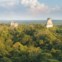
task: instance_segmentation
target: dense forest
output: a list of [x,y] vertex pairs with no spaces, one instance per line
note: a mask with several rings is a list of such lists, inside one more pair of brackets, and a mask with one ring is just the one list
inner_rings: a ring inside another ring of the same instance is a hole
[[62,62],[62,26],[54,26],[53,28],[49,28],[47,29],[44,25],[38,24],[33,24],[23,25],[23,24],[18,26],[17,28],[14,28],[9,25],[5,24],[0,24],[0,62]]

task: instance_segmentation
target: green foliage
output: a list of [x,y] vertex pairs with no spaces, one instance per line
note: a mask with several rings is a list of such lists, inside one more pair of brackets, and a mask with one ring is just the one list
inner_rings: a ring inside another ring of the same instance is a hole
[[34,24],[24,25],[20,25],[16,28],[12,28],[8,25],[3,24],[1,25],[0,26],[0,62],[62,62],[62,26],[56,26],[52,28],[47,29],[46,27],[40,24]]

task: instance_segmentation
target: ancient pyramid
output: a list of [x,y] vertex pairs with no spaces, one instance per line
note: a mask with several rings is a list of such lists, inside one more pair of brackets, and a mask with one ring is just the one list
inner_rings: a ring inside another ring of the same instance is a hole
[[46,27],[48,28],[53,27],[53,24],[51,19],[49,18],[48,17]]

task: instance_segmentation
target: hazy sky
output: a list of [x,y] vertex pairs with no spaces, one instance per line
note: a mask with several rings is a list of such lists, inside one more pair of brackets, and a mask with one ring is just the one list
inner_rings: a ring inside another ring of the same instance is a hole
[[49,17],[53,19],[62,19],[62,0],[0,0],[0,20],[15,20],[13,19],[18,20],[31,20],[35,19],[35,20],[39,19],[37,20],[41,19],[45,19]]

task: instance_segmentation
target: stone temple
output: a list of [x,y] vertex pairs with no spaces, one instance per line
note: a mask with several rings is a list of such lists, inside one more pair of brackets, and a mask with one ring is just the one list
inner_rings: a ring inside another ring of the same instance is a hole
[[12,28],[17,28],[18,27],[18,23],[14,22],[10,22],[12,23],[10,24]]
[[46,27],[49,28],[53,27],[53,23],[51,19],[49,18],[48,17]]

